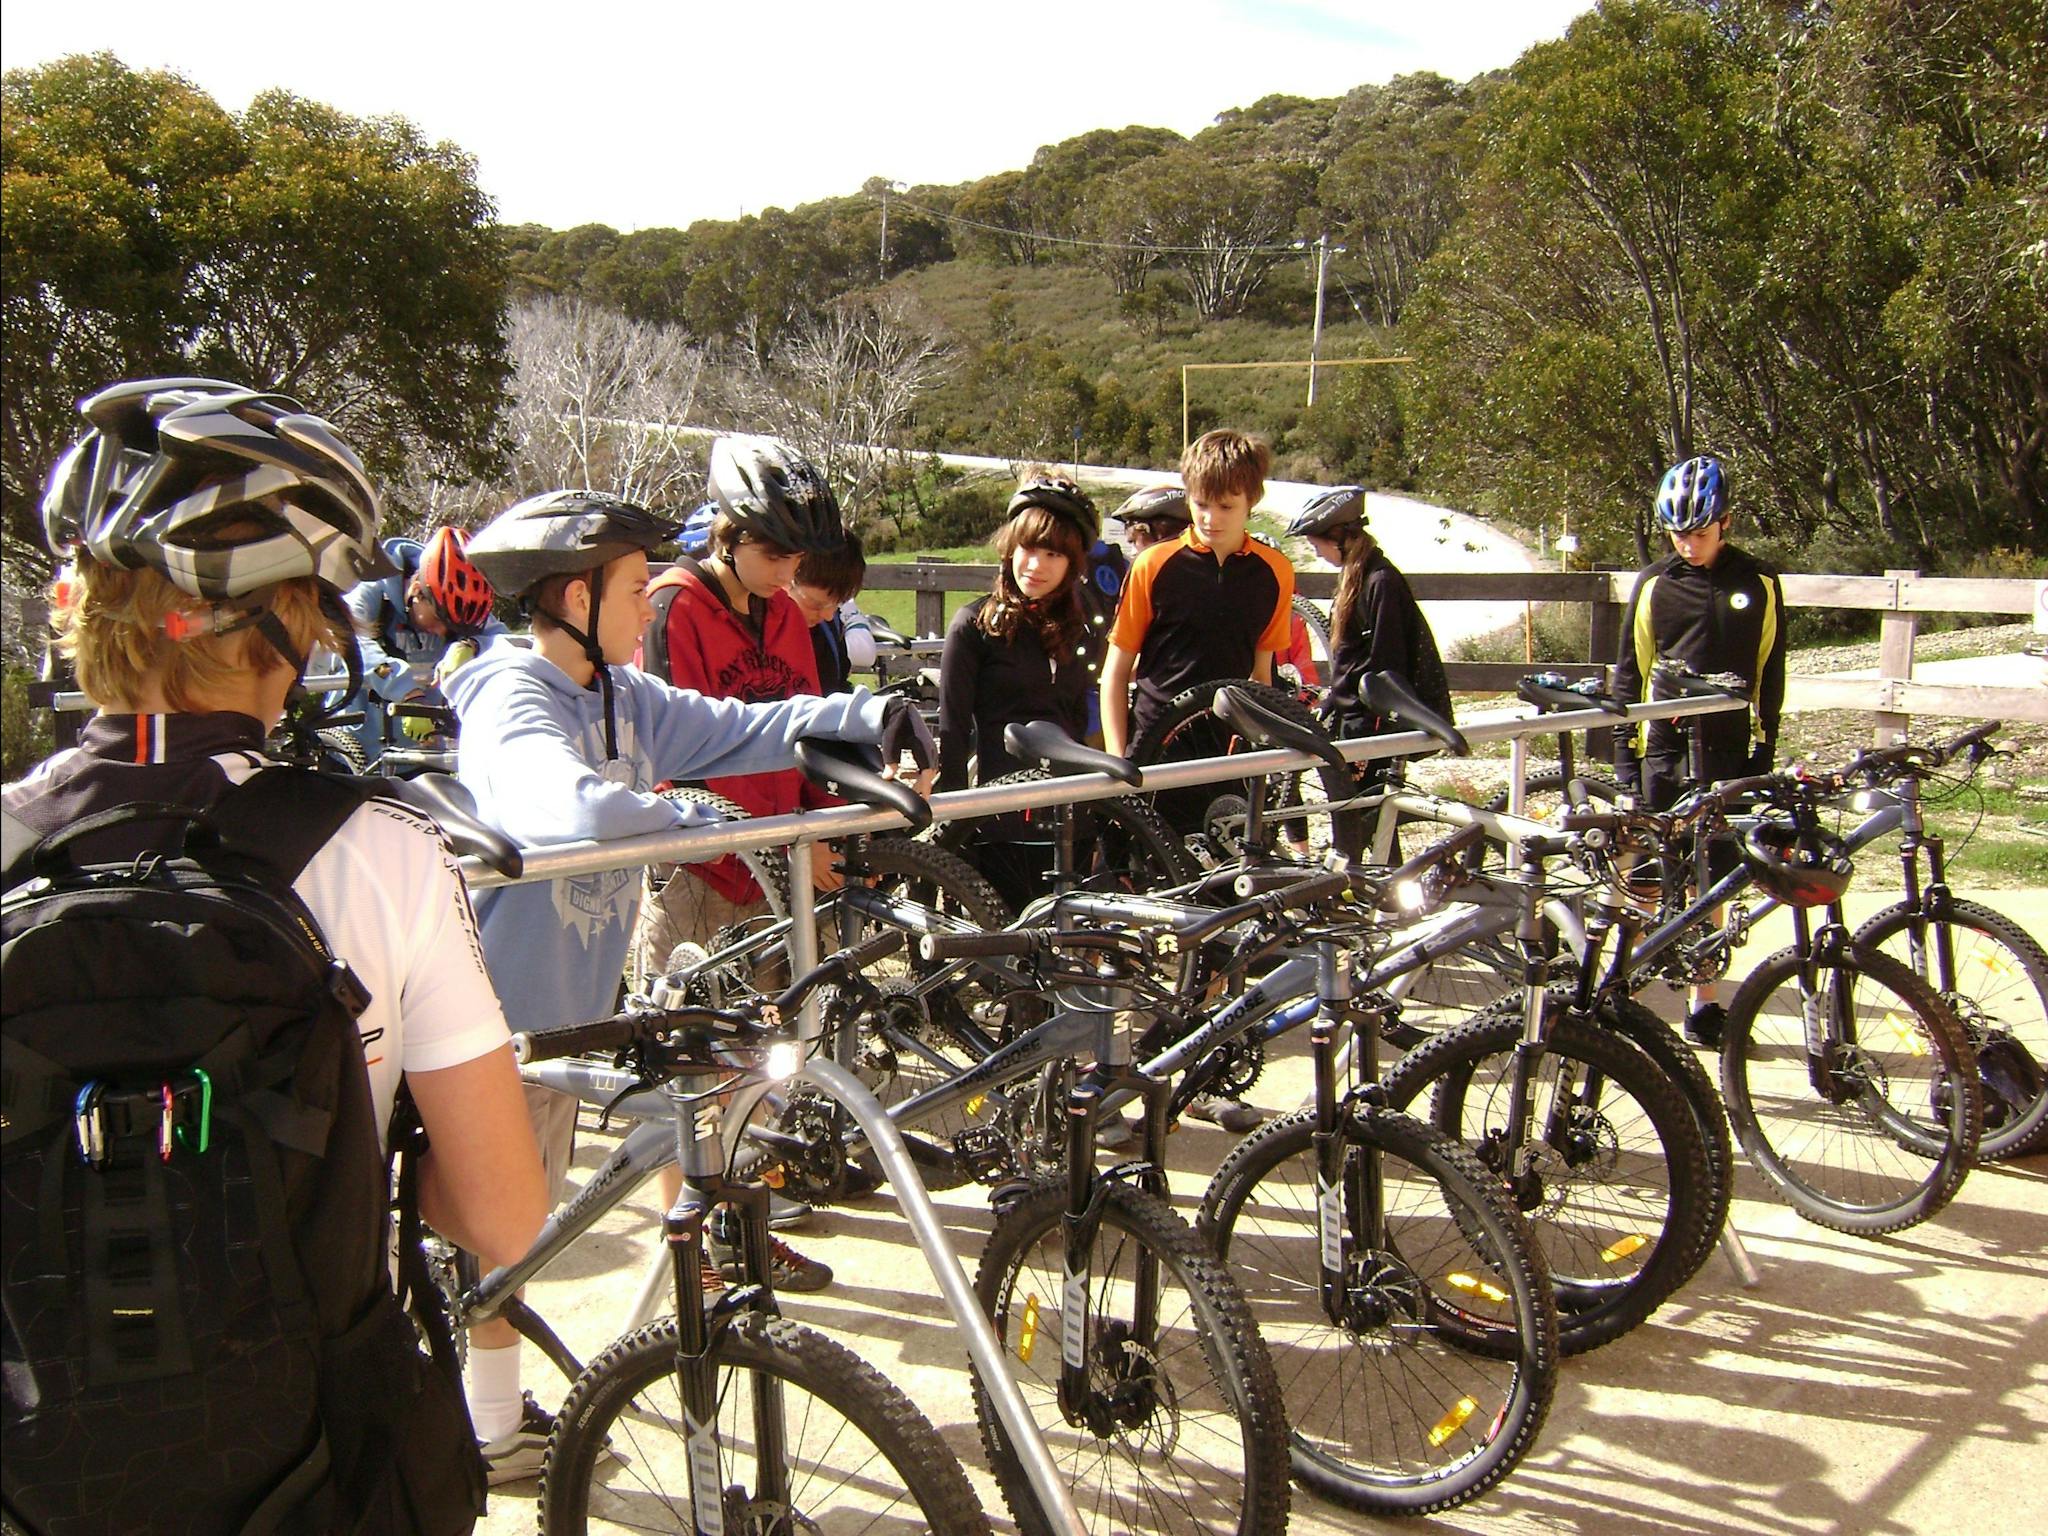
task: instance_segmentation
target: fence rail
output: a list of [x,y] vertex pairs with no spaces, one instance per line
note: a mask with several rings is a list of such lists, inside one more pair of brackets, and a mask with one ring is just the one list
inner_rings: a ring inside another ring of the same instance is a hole
[[[1906,569],[1880,575],[1788,574],[1781,577],[1786,607],[1867,610],[1882,614],[1877,677],[1795,676],[1788,678],[1786,709],[1869,711],[1879,740],[1893,738],[1912,715],[1992,717],[2048,723],[2048,685],[1945,685],[1912,680],[1919,616],[1934,613],[1989,613],[2022,616],[2035,612],[2037,583],[2017,578],[1992,579],[1929,577]],[[1587,604],[1589,615],[1586,660],[1545,664],[1572,678],[1600,675],[1617,651],[1623,614],[1637,575],[1632,571],[1550,572],[1415,572],[1405,573],[1418,599],[1434,602],[1468,601]],[[945,593],[989,591],[995,566],[920,559],[910,563],[870,565],[866,587],[916,594],[916,630],[921,637],[943,634]],[[1464,693],[1506,692],[1530,668],[1524,663],[1450,662],[1445,666],[1453,690]],[[1335,594],[1334,572],[1298,572],[1297,592],[1324,601]]]

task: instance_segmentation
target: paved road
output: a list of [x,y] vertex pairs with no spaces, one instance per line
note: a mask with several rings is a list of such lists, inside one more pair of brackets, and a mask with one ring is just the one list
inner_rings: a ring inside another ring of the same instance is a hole
[[[1539,1446],[1517,1473],[1484,1500],[1421,1525],[1361,1519],[1296,1489],[1290,1532],[1302,1536],[1425,1530],[1485,1536],[1753,1533],[1757,1536],[2024,1530],[2037,1526],[2048,1459],[2048,1156],[1975,1172],[1953,1204],[1932,1223],[1886,1239],[1852,1239],[1804,1223],[1743,1169],[1733,1216],[1763,1274],[1759,1286],[1745,1291],[1718,1256],[1647,1325],[1608,1348],[1569,1363]],[[904,1386],[940,1428],[987,1499],[999,1530],[1011,1528],[983,1468],[959,1345],[930,1277],[889,1204],[874,1198],[853,1209],[819,1215],[799,1243],[839,1268],[841,1283],[819,1296],[786,1298],[786,1310],[855,1347]],[[639,1273],[656,1212],[639,1198],[576,1249],[559,1276],[535,1284],[533,1299],[586,1356],[610,1337]],[[1233,1138],[1191,1123],[1172,1139],[1174,1192],[1188,1209]],[[971,1190],[940,1197],[953,1236],[971,1272],[988,1222],[984,1202]],[[500,1490],[484,1532],[506,1536],[533,1530],[532,1484]],[[1274,1063],[1252,1096],[1274,1108],[1294,1105],[1308,1078],[1296,1056]],[[2048,934],[2048,891],[1997,892],[1995,902],[2038,934]],[[1783,935],[1765,933],[1750,954],[1777,947]]]

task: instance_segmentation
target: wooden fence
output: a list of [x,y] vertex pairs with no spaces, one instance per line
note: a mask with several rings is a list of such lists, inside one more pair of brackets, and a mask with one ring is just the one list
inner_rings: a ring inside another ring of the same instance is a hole
[[[1787,574],[1782,578],[1786,607],[1856,609],[1882,614],[1878,677],[1788,677],[1787,710],[1868,710],[1881,737],[1904,729],[1907,718],[1915,714],[2048,722],[2048,686],[1923,683],[1912,680],[1915,641],[1921,616],[1932,613],[2029,614],[2035,612],[2037,584],[2024,579],[1929,578],[1912,571],[1889,571],[1881,576]],[[1623,613],[1636,576],[1634,571],[1411,573],[1407,577],[1419,600],[1587,604],[1589,613],[1586,660],[1543,664],[1574,678],[1598,674],[1617,652]],[[869,565],[866,587],[916,593],[916,629],[919,636],[943,635],[945,593],[989,591],[994,566],[921,560],[909,563]],[[1531,668],[1523,663],[1451,662],[1446,667],[1454,691],[1478,693],[1506,692]],[[1299,572],[1297,591],[1325,601],[1334,594],[1335,572]]]

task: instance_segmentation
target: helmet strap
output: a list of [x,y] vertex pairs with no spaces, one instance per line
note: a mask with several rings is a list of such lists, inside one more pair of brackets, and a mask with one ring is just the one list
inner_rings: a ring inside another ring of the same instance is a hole
[[593,665],[604,706],[606,751],[607,761],[617,760],[618,756],[614,683],[600,644],[597,639],[603,582],[603,566],[591,570],[586,580],[590,596],[586,628],[579,628],[561,615],[540,609],[552,623],[583,649],[583,654]]

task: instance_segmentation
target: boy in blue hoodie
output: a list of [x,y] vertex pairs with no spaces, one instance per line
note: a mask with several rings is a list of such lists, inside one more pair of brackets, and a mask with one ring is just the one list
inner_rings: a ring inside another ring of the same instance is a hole
[[[908,750],[921,771],[936,764],[936,747],[913,705],[866,692],[750,705],[678,690],[628,665],[652,616],[647,551],[675,535],[675,526],[608,493],[574,490],[538,495],[503,512],[472,539],[467,553],[501,594],[517,597],[533,622],[531,640],[501,640],[448,680],[448,696],[462,720],[459,778],[472,791],[482,817],[523,846],[612,839],[675,828],[687,819],[681,809],[653,792],[659,782],[790,768],[796,741],[808,735],[879,746],[888,765]],[[513,1030],[603,1017],[614,1008],[641,892],[641,870],[633,867],[498,888],[479,894],[477,910],[486,963]],[[544,1156],[556,1181],[566,1169],[575,1101],[552,1093],[537,1110]]]

